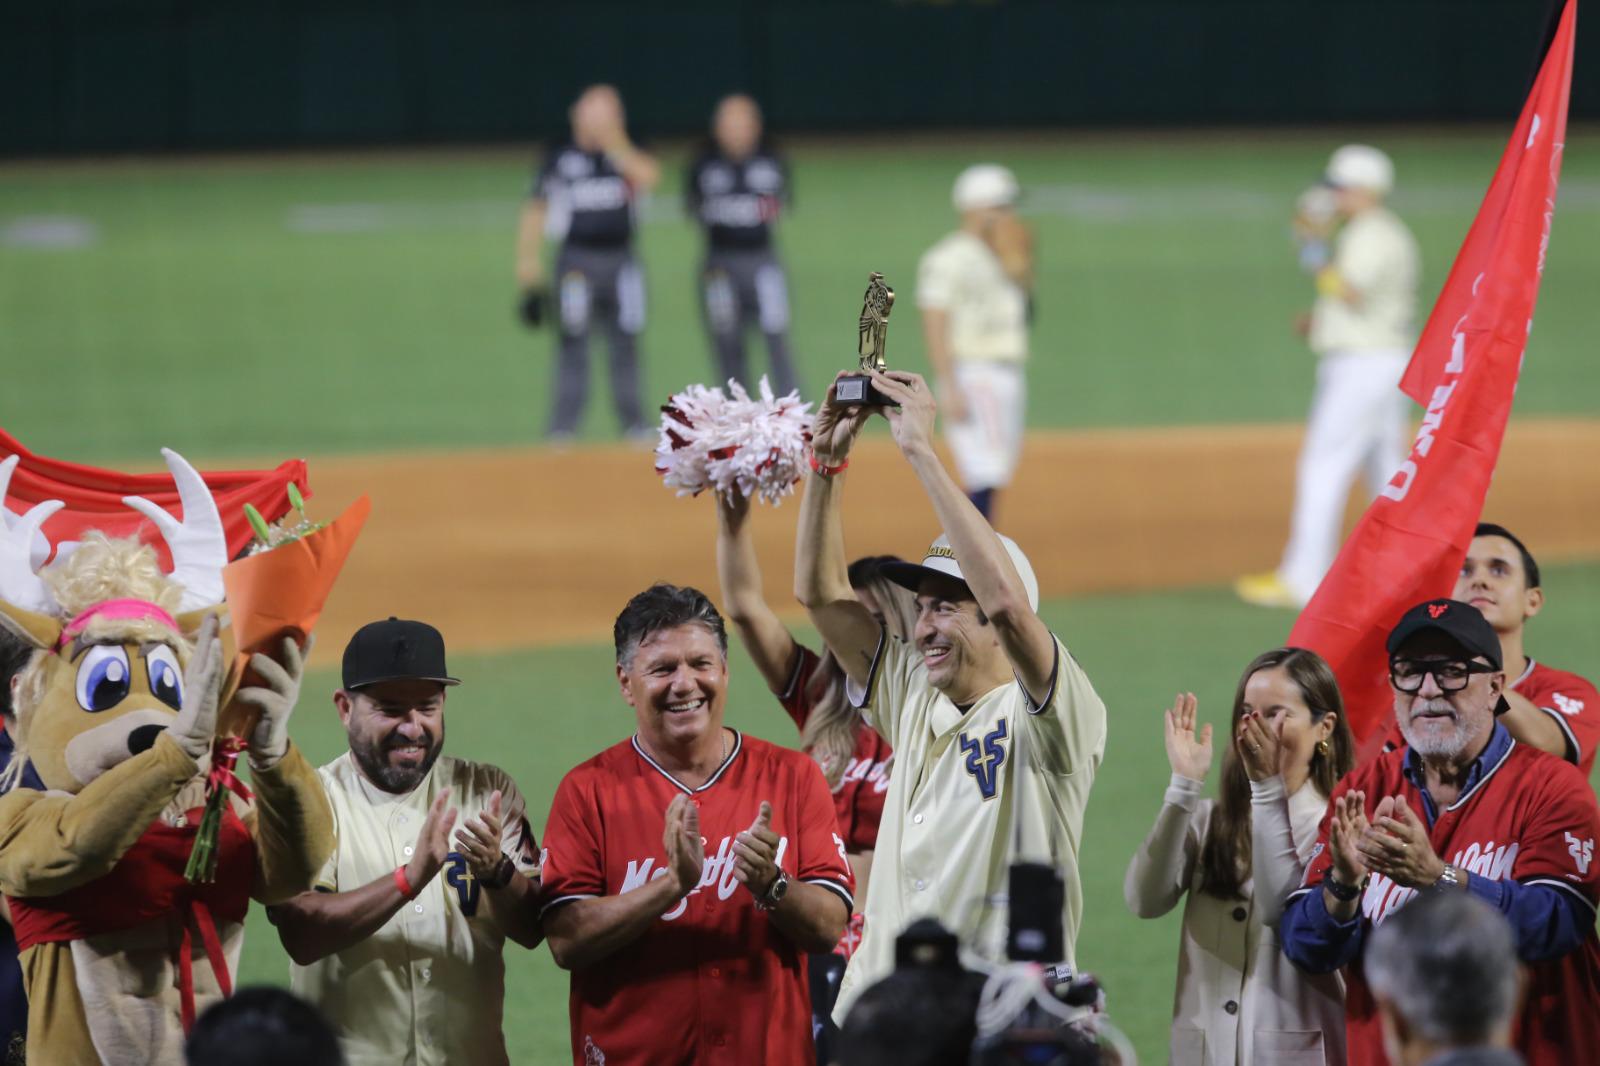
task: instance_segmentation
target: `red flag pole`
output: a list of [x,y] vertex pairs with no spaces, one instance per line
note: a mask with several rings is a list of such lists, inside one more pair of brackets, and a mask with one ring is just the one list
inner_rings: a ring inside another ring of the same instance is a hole
[[1408,457],[1363,516],[1290,633],[1289,644],[1314,649],[1330,662],[1341,684],[1350,724],[1359,739],[1379,736],[1393,705],[1386,681],[1385,635],[1405,609],[1425,599],[1449,595],[1479,518],[1501,446],[1532,321],[1553,217],[1566,129],[1577,0],[1568,0],[1535,82],[1486,195],[1421,336],[1400,387],[1425,408],[1422,422]]

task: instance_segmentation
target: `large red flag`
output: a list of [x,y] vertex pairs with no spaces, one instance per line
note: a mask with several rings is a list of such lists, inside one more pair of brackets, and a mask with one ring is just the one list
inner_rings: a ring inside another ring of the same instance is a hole
[[1393,706],[1386,679],[1385,635],[1405,610],[1423,600],[1450,594],[1483,506],[1504,433],[1533,316],[1553,215],[1566,127],[1577,0],[1569,0],[1500,165],[1419,341],[1400,387],[1426,409],[1409,457],[1362,518],[1290,634],[1290,644],[1314,649],[1330,662],[1339,679],[1350,724],[1359,739],[1371,734]]
[[[21,457],[1,503],[14,514],[21,515],[34,505],[49,500],[63,500],[67,505],[46,521],[43,531],[51,546],[76,541],[89,529],[97,529],[111,536],[138,536],[155,547],[165,566],[171,566],[166,545],[148,519],[122,503],[124,495],[144,496],[174,514],[182,514],[172,476],[166,472],[134,475],[72,463],[35,454],[0,429],[0,461],[15,455]],[[304,460],[287,460],[271,471],[201,472],[214,497],[225,528],[230,556],[237,556],[254,537],[242,507],[251,502],[270,522],[280,518],[291,510],[286,488],[291,481],[309,498]]]

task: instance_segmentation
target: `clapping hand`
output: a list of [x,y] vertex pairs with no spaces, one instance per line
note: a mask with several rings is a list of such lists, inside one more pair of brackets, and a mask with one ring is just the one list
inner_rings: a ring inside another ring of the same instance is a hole
[[1362,835],[1357,845],[1369,868],[1407,888],[1421,888],[1433,886],[1443,874],[1445,865],[1435,852],[1428,838],[1426,828],[1402,795],[1382,797],[1375,809],[1370,825]]
[[1211,724],[1206,724],[1197,735],[1195,728],[1197,701],[1193,693],[1180,693],[1175,699],[1173,707],[1165,712],[1165,740],[1168,759],[1174,773],[1195,781],[1204,781],[1210,767],[1213,753],[1212,738],[1213,732]]
[[677,894],[681,897],[699,886],[705,862],[704,843],[701,836],[698,807],[686,794],[678,793],[667,808],[663,841],[669,870],[676,880]]
[[1361,884],[1369,871],[1360,843],[1369,826],[1365,811],[1365,793],[1360,791],[1351,791],[1334,801],[1332,818],[1330,822],[1330,852],[1334,874],[1340,883],[1352,887]]
[[737,835],[733,844],[736,879],[745,885],[759,899],[765,895],[777,875],[777,863],[776,859],[779,837],[771,827],[772,806],[768,801],[762,801],[756,818],[749,829]]
[[501,887],[502,867],[506,860],[501,845],[503,835],[502,792],[496,789],[491,795],[485,808],[480,815],[464,824],[456,832],[455,841],[474,878],[489,886]]

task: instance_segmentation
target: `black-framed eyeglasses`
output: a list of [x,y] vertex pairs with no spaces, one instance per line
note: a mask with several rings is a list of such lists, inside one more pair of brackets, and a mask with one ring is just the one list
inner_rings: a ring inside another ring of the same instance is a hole
[[1467,687],[1473,673],[1496,673],[1497,667],[1473,661],[1451,660],[1416,660],[1397,657],[1390,660],[1390,681],[1396,690],[1409,694],[1419,691],[1426,676],[1432,674],[1439,689],[1447,693],[1459,691]]

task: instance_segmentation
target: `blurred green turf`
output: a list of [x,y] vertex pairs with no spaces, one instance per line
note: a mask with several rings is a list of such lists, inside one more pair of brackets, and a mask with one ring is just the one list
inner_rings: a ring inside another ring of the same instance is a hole
[[[1198,693],[1203,718],[1224,725],[1238,672],[1252,656],[1285,640],[1292,614],[1244,607],[1221,589],[1100,597],[1046,603],[1043,615],[1072,648],[1108,705],[1110,738],[1087,815],[1082,862],[1086,917],[1076,952],[1081,965],[1103,977],[1113,1017],[1131,1034],[1145,1063],[1164,1062],[1179,926],[1178,912],[1156,921],[1137,921],[1122,903],[1121,886],[1125,866],[1157,811],[1168,777],[1158,714],[1180,689]],[[458,756],[492,761],[510,771],[527,796],[531,818],[540,829],[558,778],[571,766],[632,733],[632,716],[616,693],[607,647],[578,646],[487,658],[461,657],[451,665],[466,683],[452,694],[448,712],[448,750]],[[529,954],[513,946],[508,948],[507,1038],[514,1062],[539,1066],[567,1061],[566,980],[543,948]],[[1600,670],[1600,566],[1549,566],[1545,582],[1551,601],[1531,630],[1530,652],[1594,678]],[[742,650],[735,650],[728,721],[777,742],[793,743],[792,724],[767,694]],[[335,677],[327,671],[310,677],[294,725],[295,735],[319,765],[342,751],[345,744],[328,696]],[[259,908],[253,911],[242,970],[243,982],[287,982],[287,960]]]
[[[526,333],[513,318],[512,261],[517,209],[534,153],[488,153],[15,167],[0,169],[0,357],[7,373],[0,424],[43,452],[87,459],[152,458],[163,443],[197,455],[274,455],[536,441],[545,425],[551,333]],[[879,268],[906,297],[891,329],[890,363],[912,369],[925,366],[913,298],[919,253],[953,225],[948,187],[962,165],[985,158],[1011,163],[1027,189],[1040,255],[1029,421],[1036,427],[1298,420],[1308,405],[1314,364],[1288,327],[1310,292],[1295,266],[1285,224],[1294,197],[1349,131],[1081,137],[1070,133],[1020,140],[808,143],[792,151],[798,200],[780,235],[792,275],[795,343],[808,395],[854,358],[854,323],[867,271]],[[1598,389],[1590,367],[1593,289],[1600,280],[1600,153],[1573,131],[1535,334],[1519,395],[1519,413],[1593,413]],[[1508,130],[1444,133],[1365,131],[1398,160],[1398,210],[1417,231],[1425,256],[1425,305],[1430,304],[1489,179]],[[694,293],[699,237],[676,212],[683,154],[674,148],[642,238],[652,309],[644,344],[649,399],[711,375]],[[48,248],[16,243],[55,217],[89,222],[95,235],[85,248]],[[608,437],[615,424],[597,379],[586,434]]]

